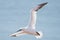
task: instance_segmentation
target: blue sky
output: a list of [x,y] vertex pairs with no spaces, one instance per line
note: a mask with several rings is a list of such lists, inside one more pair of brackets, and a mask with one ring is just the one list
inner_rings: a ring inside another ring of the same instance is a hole
[[[60,0],[0,0],[0,40],[60,40],[60,6],[59,3],[60,5]],[[30,10],[34,7],[41,3],[43,3],[44,2],[48,2],[48,4],[40,10],[38,11],[37,15],[37,19],[36,30],[39,31],[41,30],[44,34],[43,38],[41,39],[37,39],[33,36],[29,35],[26,35],[14,38],[7,36],[12,33],[13,33],[19,29],[20,27],[24,27],[28,24],[30,15]]]

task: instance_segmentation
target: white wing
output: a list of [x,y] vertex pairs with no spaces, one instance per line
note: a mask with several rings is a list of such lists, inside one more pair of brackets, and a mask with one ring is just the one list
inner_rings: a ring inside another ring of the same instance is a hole
[[45,3],[39,4],[38,6],[32,9],[31,16],[31,22],[30,20],[29,28],[35,29],[36,19],[36,15],[37,11],[43,7],[43,6],[47,4],[47,2]]
[[26,34],[22,31],[21,31],[14,33],[8,36],[15,37],[20,36]]

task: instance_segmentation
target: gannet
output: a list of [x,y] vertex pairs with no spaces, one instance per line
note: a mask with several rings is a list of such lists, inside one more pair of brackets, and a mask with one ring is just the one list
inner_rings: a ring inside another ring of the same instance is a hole
[[35,36],[37,38],[42,38],[43,34],[41,31],[39,32],[35,30],[36,20],[37,13],[39,9],[40,9],[48,3],[49,2],[44,2],[46,3],[42,3],[38,5],[34,8],[33,8],[31,12],[30,21],[27,27],[26,28],[22,28],[18,30],[14,33],[9,35],[9,36],[14,37],[21,36],[22,35],[29,34]]

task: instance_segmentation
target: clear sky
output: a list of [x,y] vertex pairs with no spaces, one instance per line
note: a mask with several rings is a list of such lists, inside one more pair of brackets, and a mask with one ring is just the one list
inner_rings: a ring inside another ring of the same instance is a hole
[[[0,0],[0,40],[60,40],[60,0]],[[43,38],[41,39],[36,39],[34,36],[30,35],[25,35],[14,38],[7,36],[12,33],[13,33],[19,29],[21,27],[25,27],[28,23],[29,22],[30,10],[34,7],[41,3],[43,3],[44,2],[48,2],[48,4],[42,8],[42,9],[38,11],[37,15],[37,19],[36,30],[39,31],[41,30],[44,34]]]

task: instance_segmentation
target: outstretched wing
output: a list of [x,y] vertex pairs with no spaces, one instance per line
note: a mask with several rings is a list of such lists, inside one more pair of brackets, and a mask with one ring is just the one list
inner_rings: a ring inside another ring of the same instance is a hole
[[31,18],[29,26],[30,28],[35,29],[36,19],[36,15],[37,11],[43,7],[43,6],[47,4],[47,2],[45,3],[39,4],[37,7],[33,8],[31,14]]
[[26,33],[22,31],[17,31],[19,32],[14,33],[8,36],[15,37],[20,36],[26,34]]

